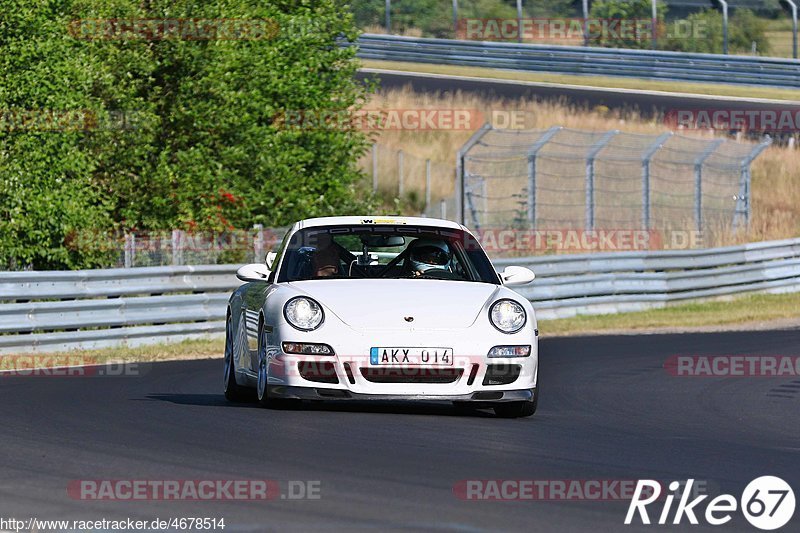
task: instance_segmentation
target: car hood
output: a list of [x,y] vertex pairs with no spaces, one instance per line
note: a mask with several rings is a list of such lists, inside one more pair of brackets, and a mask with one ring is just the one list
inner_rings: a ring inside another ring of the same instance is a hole
[[[346,324],[355,329],[429,329],[466,328],[473,324],[487,303],[501,287],[489,283],[430,280],[379,280],[359,279],[355,280],[312,280],[289,283],[292,287],[314,298]],[[407,321],[406,317],[414,317],[412,322]]]

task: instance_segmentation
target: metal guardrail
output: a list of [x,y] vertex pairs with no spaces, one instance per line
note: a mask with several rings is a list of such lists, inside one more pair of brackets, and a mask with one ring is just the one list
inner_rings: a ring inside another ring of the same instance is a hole
[[470,41],[371,34],[363,34],[358,40],[358,56],[364,59],[428,63],[568,74],[615,76],[674,81],[733,83],[746,85],[800,88],[800,60],[787,59],[645,50]]
[[[0,272],[0,355],[123,345],[133,346],[223,334],[228,294],[241,283],[235,277],[236,264],[207,266],[159,267],[62,272]],[[674,302],[759,291],[776,292],[800,291],[800,238],[712,249],[675,251],[606,253],[497,259],[493,262],[500,271],[507,265],[525,265],[537,272],[537,281],[518,291],[533,302],[538,318],[547,319],[586,313],[622,312],[664,306]]]
[[60,351],[76,348],[95,348],[124,345],[134,346],[220,334],[224,332],[226,304],[231,291],[242,283],[235,278],[236,265],[205,265],[198,266],[147,267],[74,271],[0,272],[0,355],[14,353]]
[[517,291],[533,302],[539,319],[561,318],[575,315],[632,311],[659,307],[691,300],[750,292],[787,292],[800,291],[800,238],[711,249],[649,252],[628,252],[499,259],[494,261],[498,270],[508,265],[525,265],[538,274],[533,284]]

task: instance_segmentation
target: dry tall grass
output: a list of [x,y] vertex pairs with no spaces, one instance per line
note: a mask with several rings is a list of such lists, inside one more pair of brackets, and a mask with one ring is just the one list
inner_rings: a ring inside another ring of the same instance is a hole
[[[487,99],[460,92],[442,94],[416,93],[409,89],[383,91],[375,95],[367,107],[381,109],[477,109],[486,117],[492,117],[493,111],[521,111],[526,128],[544,129],[555,125],[582,130],[606,131],[612,129],[634,133],[659,134],[668,130],[660,117],[646,118],[635,110],[620,112],[601,106],[589,109],[570,105],[565,101],[526,99]],[[454,195],[456,153],[474,131],[442,130],[428,131],[384,130],[373,134],[378,146],[378,185],[385,198],[398,197],[398,149],[404,152],[404,189],[406,195],[411,195],[408,212],[418,211],[424,196],[426,158],[432,161],[432,202]],[[705,245],[720,245],[800,236],[800,150],[782,146],[772,146],[759,156],[752,166],[752,220],[748,231],[734,234],[729,231],[714,232],[714,242]],[[723,135],[710,131],[682,131],[683,135],[707,139]],[[372,155],[367,153],[361,163],[367,175],[372,176]]]

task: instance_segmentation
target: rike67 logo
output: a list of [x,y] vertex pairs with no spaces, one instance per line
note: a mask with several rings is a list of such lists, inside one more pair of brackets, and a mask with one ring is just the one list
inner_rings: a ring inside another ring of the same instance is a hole
[[[739,508],[748,522],[755,527],[762,530],[775,530],[787,524],[794,514],[795,506],[795,495],[789,484],[780,478],[772,476],[762,476],[750,482],[744,490],[739,501],[731,494],[721,494],[708,501],[705,507],[705,512],[701,513],[699,507],[709,495],[699,495],[690,501],[694,479],[689,479],[682,491],[680,482],[675,481],[669,484],[669,492],[663,500],[663,506],[656,523],[662,525],[669,523],[676,525],[681,523],[684,517],[690,524],[698,525],[698,514],[710,525],[721,525],[730,521]],[[624,523],[630,525],[637,513],[642,524],[651,524],[647,506],[662,499],[662,486],[657,480],[638,480]],[[672,506],[676,496],[680,499],[673,515]]]

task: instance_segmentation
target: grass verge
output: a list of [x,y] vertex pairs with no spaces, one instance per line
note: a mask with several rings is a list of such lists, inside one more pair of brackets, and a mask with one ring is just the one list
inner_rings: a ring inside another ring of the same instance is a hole
[[645,331],[692,331],[742,329],[762,329],[771,325],[791,327],[795,323],[800,326],[800,292],[784,294],[757,294],[722,300],[682,304],[665,308],[636,312],[605,315],[584,315],[563,319],[539,321],[539,329],[542,337],[612,332],[635,333]]
[[378,60],[362,60],[362,67],[371,68],[446,75],[451,75],[499,79],[585,86],[592,87],[646,90],[691,94],[798,101],[798,91],[789,89],[757,87],[719,83],[711,83],[673,82],[621,77],[569,75],[515,71],[477,67],[384,61]]
[[224,350],[224,337],[215,338],[190,340],[174,343],[156,344],[137,347],[120,347],[83,350],[79,349],[62,352],[50,352],[38,354],[21,354],[17,356],[0,356],[2,370],[28,370],[32,368],[55,368],[67,366],[89,366],[113,363],[139,363],[178,360],[189,360],[213,358],[222,358]]

